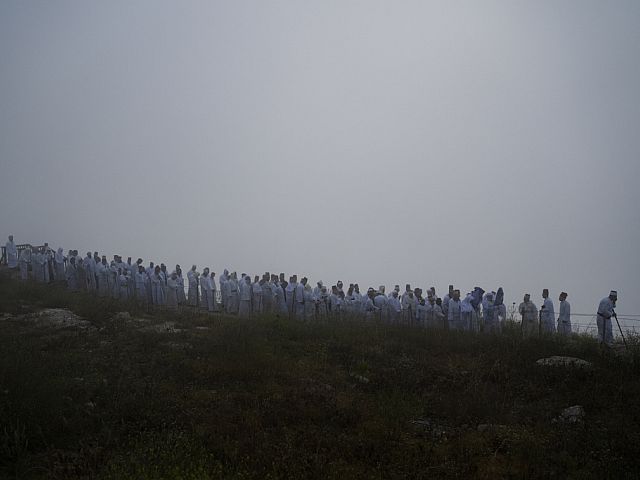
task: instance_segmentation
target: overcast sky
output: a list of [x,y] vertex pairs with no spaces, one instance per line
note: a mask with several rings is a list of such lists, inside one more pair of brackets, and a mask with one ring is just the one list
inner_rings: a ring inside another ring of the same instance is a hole
[[492,291],[503,285],[508,304],[529,291],[539,307],[541,288],[549,287],[556,305],[559,291],[567,290],[574,312],[592,313],[611,288],[619,289],[619,312],[640,314],[640,2],[636,1],[314,1],[5,1],[0,2],[0,235],[14,234],[17,241],[120,254],[186,267],[192,264],[255,274],[265,271],[295,273],[329,284],[359,282],[362,287],[410,283],[425,288],[434,285],[442,295],[450,282],[467,292],[476,284]]

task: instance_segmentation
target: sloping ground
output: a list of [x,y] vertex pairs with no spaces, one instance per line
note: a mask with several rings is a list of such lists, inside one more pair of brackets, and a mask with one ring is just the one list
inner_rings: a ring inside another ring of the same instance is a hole
[[[120,313],[123,305],[48,287],[0,280],[0,478],[89,478],[116,479],[172,478],[191,479],[225,478],[637,478],[640,467],[640,357],[634,352],[621,356],[602,353],[590,338],[575,338],[565,344],[548,339],[522,341],[515,331],[500,337],[482,337],[360,323],[302,324],[276,318],[250,320],[164,313],[151,316],[132,307],[130,313]],[[537,359],[563,354],[592,362],[588,369],[567,364],[540,366]],[[563,411],[578,404],[584,408],[566,410],[579,413],[565,421]]]

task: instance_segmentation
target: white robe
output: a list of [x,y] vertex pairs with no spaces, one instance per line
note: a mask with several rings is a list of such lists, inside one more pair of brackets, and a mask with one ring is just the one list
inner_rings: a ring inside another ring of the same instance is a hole
[[200,277],[201,303],[201,307],[209,312],[213,311],[213,292],[210,275],[204,275]]
[[542,311],[541,316],[541,327],[543,332],[550,333],[555,333],[555,319],[554,306],[552,300],[549,298],[544,299]]
[[18,264],[18,254],[16,246],[13,241],[6,241],[6,248],[7,264],[9,268],[16,268]]
[[198,291],[199,273],[192,271],[194,270],[189,270],[187,274],[188,286],[188,304],[192,306],[198,305]]
[[605,297],[599,304],[597,312],[597,317],[598,339],[600,343],[605,343],[609,345],[613,343],[612,318],[614,314],[615,305],[609,297]]
[[257,314],[261,314],[263,310],[263,289],[259,282],[254,282],[252,285],[252,303],[253,313]]
[[20,273],[20,278],[24,281],[28,280],[28,267],[31,261],[31,256],[28,250],[26,249],[21,252],[19,261]]
[[390,321],[395,324],[399,321],[401,313],[401,303],[399,298],[392,296],[388,297],[387,306],[388,308]]
[[158,275],[154,273],[151,277],[151,283],[152,301],[153,305],[165,305],[165,291],[163,283],[163,279]]
[[65,273],[67,284],[68,289],[72,291],[78,291],[78,281],[77,268],[74,264],[70,264],[67,268]]
[[146,283],[148,278],[145,272],[136,272],[135,275],[135,280],[136,298],[139,303],[147,303],[148,300]]
[[88,290],[95,291],[97,287],[96,278],[96,265],[94,260],[92,256],[87,256],[84,260],[84,264],[86,272],[86,276],[87,286]]
[[54,258],[55,272],[55,277],[56,281],[61,281],[65,280],[65,270],[64,261],[65,259],[61,247],[55,254]]
[[459,300],[457,301],[451,298],[448,304],[448,311],[447,315],[449,328],[451,330],[463,330],[463,324],[461,312],[461,303]]
[[167,278],[167,299],[166,303],[169,308],[173,309],[177,309],[178,297],[178,282],[171,277]]
[[301,283],[297,283],[295,289],[295,314],[297,319],[301,320],[305,318],[305,294],[304,296],[305,286]]
[[251,284],[249,284],[245,281],[243,281],[240,288],[239,305],[239,316],[246,318],[250,317],[251,311],[251,301],[252,297],[251,290]]
[[180,275],[176,277],[177,287],[177,296],[178,304],[182,305],[186,304],[186,297],[184,287],[184,278]]
[[559,309],[558,326],[558,333],[566,335],[571,333],[570,307],[569,301],[563,300],[565,301],[560,301]]
[[127,301],[129,297],[129,280],[127,276],[121,273],[117,278],[118,281],[119,295],[120,300]]
[[96,269],[98,280],[98,292],[99,296],[103,297],[107,297],[109,295],[111,272],[109,266],[100,263],[96,265]]
[[227,309],[227,313],[238,313],[239,305],[239,290],[238,283],[237,279],[230,278],[227,283],[227,301],[228,305]]

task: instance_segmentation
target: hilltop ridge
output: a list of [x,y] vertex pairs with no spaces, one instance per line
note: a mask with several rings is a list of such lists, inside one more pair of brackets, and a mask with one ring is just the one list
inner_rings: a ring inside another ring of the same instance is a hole
[[[17,283],[1,277],[0,288],[0,474],[18,478],[372,478],[636,478],[640,469],[640,358],[634,349],[623,357],[601,352],[593,339],[587,337],[522,339],[515,328],[498,337],[401,327],[358,321],[305,323],[269,316],[250,320],[197,314],[161,312],[151,315],[106,299],[70,293],[61,287]],[[571,355],[591,363],[591,368],[537,365],[536,360],[554,355]],[[562,411],[578,404],[584,412],[565,422]]]

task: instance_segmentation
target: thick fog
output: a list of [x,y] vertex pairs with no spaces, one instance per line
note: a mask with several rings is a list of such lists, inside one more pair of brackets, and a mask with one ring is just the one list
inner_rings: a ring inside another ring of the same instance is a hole
[[120,254],[168,264],[210,266],[215,271],[295,273],[326,284],[359,282],[361,287],[410,283],[425,288],[434,285],[442,296],[450,282],[467,292],[476,285],[492,291],[503,285],[508,306],[528,291],[539,307],[542,287],[550,288],[555,305],[561,289],[568,292],[573,312],[591,313],[611,288],[619,291],[618,312],[640,315],[640,91],[640,1],[345,1],[23,1],[0,2],[0,235],[14,234],[16,241]]

